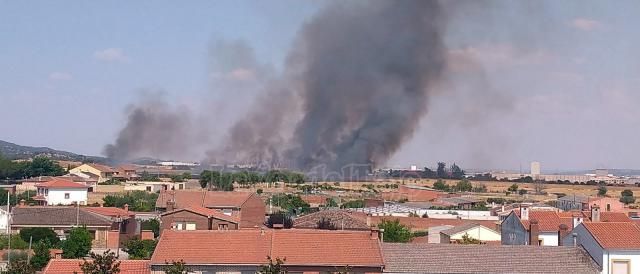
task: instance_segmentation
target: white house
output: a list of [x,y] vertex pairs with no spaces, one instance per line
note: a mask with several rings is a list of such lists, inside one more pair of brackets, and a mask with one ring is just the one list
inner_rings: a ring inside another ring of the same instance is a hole
[[33,199],[39,201],[43,205],[69,205],[76,204],[85,205],[87,204],[88,186],[71,181],[59,178],[56,178],[50,181],[36,185],[37,189],[37,194]]
[[474,223],[470,223],[463,225],[454,227],[450,229],[446,230],[440,232],[440,243],[451,243],[463,240],[463,236],[467,235],[469,237],[479,240],[484,243],[485,242],[501,242],[501,234],[494,230],[486,227],[480,224]]
[[563,244],[570,246],[573,245],[583,247],[600,267],[603,274],[625,274],[640,273],[640,228],[633,223],[625,222],[603,222],[593,223],[586,222],[580,224],[574,228],[571,234],[563,237]]

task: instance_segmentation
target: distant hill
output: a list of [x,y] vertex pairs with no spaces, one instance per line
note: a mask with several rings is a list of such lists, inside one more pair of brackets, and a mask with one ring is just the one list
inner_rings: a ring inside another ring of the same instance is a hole
[[13,159],[27,159],[39,156],[45,156],[54,160],[60,160],[85,162],[95,162],[102,163],[107,162],[108,159],[104,157],[82,155],[64,151],[57,150],[46,147],[38,147],[24,146],[0,140],[0,153],[4,158]]

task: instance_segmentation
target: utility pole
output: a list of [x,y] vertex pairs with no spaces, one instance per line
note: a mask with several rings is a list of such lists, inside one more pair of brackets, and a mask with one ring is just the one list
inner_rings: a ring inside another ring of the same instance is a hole
[[7,192],[7,226],[8,244],[7,261],[7,265],[10,265],[11,261],[11,243],[10,216],[11,218],[10,209],[10,194],[11,193]]
[[79,227],[79,202],[76,202],[77,207],[76,216],[76,227]]
[[28,254],[28,258],[27,262],[29,265],[31,256],[32,244],[32,236],[30,236],[29,247],[27,254]]

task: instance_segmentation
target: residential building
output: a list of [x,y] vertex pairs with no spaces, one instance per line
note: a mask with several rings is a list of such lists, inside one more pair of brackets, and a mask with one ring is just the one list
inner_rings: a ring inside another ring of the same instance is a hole
[[575,227],[584,222],[632,222],[630,218],[623,213],[617,212],[601,212],[598,206],[592,206],[591,212],[585,211],[560,212],[545,210],[531,210],[527,205],[521,205],[520,209],[513,210],[504,220],[500,226],[502,245],[542,245],[557,246],[564,235],[568,234]]
[[232,216],[224,214],[223,212],[219,210],[201,207],[188,207],[174,210],[161,214],[161,231],[168,230],[234,230],[239,229],[239,225],[240,221],[238,216]]
[[556,203],[556,207],[563,210],[567,211],[574,210],[591,210],[591,207],[594,205],[598,206],[602,211],[607,212],[620,212],[624,211],[624,204],[615,198],[607,197],[594,197],[579,195],[568,195],[558,199]]
[[360,213],[355,213],[344,210],[338,210],[331,209],[327,210],[324,210],[300,216],[293,220],[293,228],[316,229],[318,225],[318,223],[322,220],[330,221],[337,230],[370,230],[371,225],[366,222],[368,218],[370,223],[370,217]]
[[[84,263],[84,259],[53,259],[49,261],[47,266],[43,269],[42,274],[59,274],[82,273],[81,265]],[[120,272],[118,273],[127,274],[150,274],[151,272],[149,265],[149,260],[118,260]]]
[[97,177],[99,183],[107,181],[111,179],[118,174],[117,170],[109,166],[99,164],[91,163],[86,163],[88,164],[83,164],[77,167],[70,170],[69,171],[70,174],[74,174],[82,177],[86,176],[91,177]]
[[342,231],[295,229],[271,230],[250,229],[249,230],[215,231],[165,231],[161,236],[150,262],[153,273],[161,273],[164,266],[169,262],[182,259],[194,273],[218,273],[223,272],[246,273],[254,273],[263,265],[268,264],[267,257],[285,259],[283,266],[289,273],[349,271],[355,273],[381,273],[384,265],[377,231]]
[[236,216],[240,221],[240,228],[252,228],[261,227],[265,221],[266,207],[264,201],[256,194],[252,192],[242,192],[232,191],[228,192],[220,191],[198,191],[177,190],[173,191],[161,191],[155,207],[162,211],[173,211],[174,209],[200,207],[219,210],[225,214],[231,216]]
[[140,177],[137,173],[137,167],[133,165],[122,165],[116,168],[116,170],[118,176],[126,180],[136,180]]
[[385,265],[384,273],[490,273],[494,274],[503,273],[533,274],[554,273],[566,273],[595,274],[600,272],[596,264],[585,251],[578,247],[524,246],[456,245],[409,244],[388,243],[383,243],[382,248]]
[[568,246],[578,246],[584,248],[590,255],[601,269],[601,273],[606,274],[625,274],[640,273],[640,229],[636,224],[625,222],[601,222],[599,223],[583,223],[574,228],[572,235],[566,235],[563,239],[563,243]]
[[173,190],[182,190],[186,188],[186,184],[183,182],[175,182],[153,181],[128,181],[124,183],[124,191],[144,191],[154,193],[162,191]]
[[92,236],[94,248],[117,248],[121,243],[130,238],[139,235],[140,231],[140,226],[132,213],[125,209],[113,208],[106,207],[102,208],[83,207],[45,206],[25,206],[21,205],[13,208],[12,212],[11,229],[12,233],[19,233],[20,229],[36,227],[48,227],[54,230],[61,239],[65,239],[71,229],[75,227],[83,226],[87,228]]
[[71,205],[73,204],[86,205],[88,197],[88,186],[65,179],[59,178],[54,178],[53,180],[36,185],[37,191],[33,199],[37,201],[42,205]]
[[429,231],[429,229],[433,227],[446,226],[453,226],[453,227],[471,223],[477,223],[482,225],[488,228],[494,229],[497,227],[497,223],[494,221],[476,220],[454,219],[423,218],[419,217],[407,217],[385,216],[371,216],[370,220],[370,224],[376,226],[384,220],[391,221],[398,220],[401,224],[406,226],[413,231]]
[[493,229],[489,228],[477,223],[469,223],[463,225],[457,226],[450,229],[446,230],[440,232],[440,243],[446,244],[451,243],[458,243],[462,241],[465,235],[472,238],[480,241],[484,243],[491,242],[500,242],[501,238],[501,234]]

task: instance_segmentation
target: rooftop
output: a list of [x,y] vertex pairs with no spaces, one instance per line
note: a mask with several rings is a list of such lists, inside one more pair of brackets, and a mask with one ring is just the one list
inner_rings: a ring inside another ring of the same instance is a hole
[[355,213],[350,213],[344,210],[322,210],[317,212],[301,216],[294,219],[294,228],[302,228],[315,229],[319,221],[323,218],[330,221],[340,230],[368,230],[371,228],[366,224],[366,220],[359,216],[355,216]]
[[223,191],[199,191],[179,190],[177,191],[169,191],[161,192],[156,202],[156,207],[162,208],[166,208],[167,201],[172,200],[175,202],[175,208],[198,207],[205,207],[209,208],[214,207],[223,207],[240,208],[253,194],[253,192]]
[[596,223],[582,223],[587,230],[604,249],[611,249],[636,250],[640,249],[640,228],[633,223],[627,222],[600,222]]
[[88,163],[87,165],[92,167],[100,171],[101,172],[116,172],[116,170],[109,166],[100,164],[92,163]]
[[42,183],[38,184],[35,186],[39,187],[51,189],[58,188],[64,189],[75,188],[83,188],[85,189],[89,187],[83,184],[77,183],[76,183],[70,180],[58,178],[53,178],[55,179]]
[[105,216],[114,217],[135,216],[133,212],[125,210],[120,208],[114,207],[85,207],[82,209]]
[[174,210],[170,212],[166,212],[162,214],[162,216],[171,214],[182,211],[187,211],[210,218],[214,218],[227,221],[234,223],[239,223],[240,221],[237,216],[233,216],[227,215],[217,210],[196,206],[192,207],[184,208]]
[[481,226],[493,231],[498,234],[500,233],[491,228],[489,228],[477,223],[468,223],[466,224],[465,224],[453,227],[453,228],[442,231],[440,233],[451,236],[468,230]]
[[175,231],[167,230],[163,232],[156,249],[151,259],[151,264],[163,264],[167,261],[182,259],[189,264],[228,264],[261,265],[267,262],[268,254],[273,258],[286,258],[285,265],[297,265],[364,266],[379,267],[383,265],[382,257],[377,239],[371,239],[370,232],[350,231],[304,230],[293,229],[281,230],[259,230],[204,231]]
[[404,273],[507,273],[532,274],[555,273],[601,273],[596,265],[588,255],[582,249],[575,247],[486,245],[423,244],[401,244],[383,243],[382,247],[385,263],[385,272]]
[[32,226],[36,225],[57,226],[70,226],[78,224],[89,226],[111,226],[112,222],[109,217],[88,211],[84,208],[57,206],[17,206],[12,209],[12,226]]
[[[52,259],[47,266],[43,269],[43,274],[61,274],[78,273],[82,273],[80,266],[84,261],[81,259]],[[150,274],[149,261],[147,260],[120,260],[120,273],[133,274]]]

